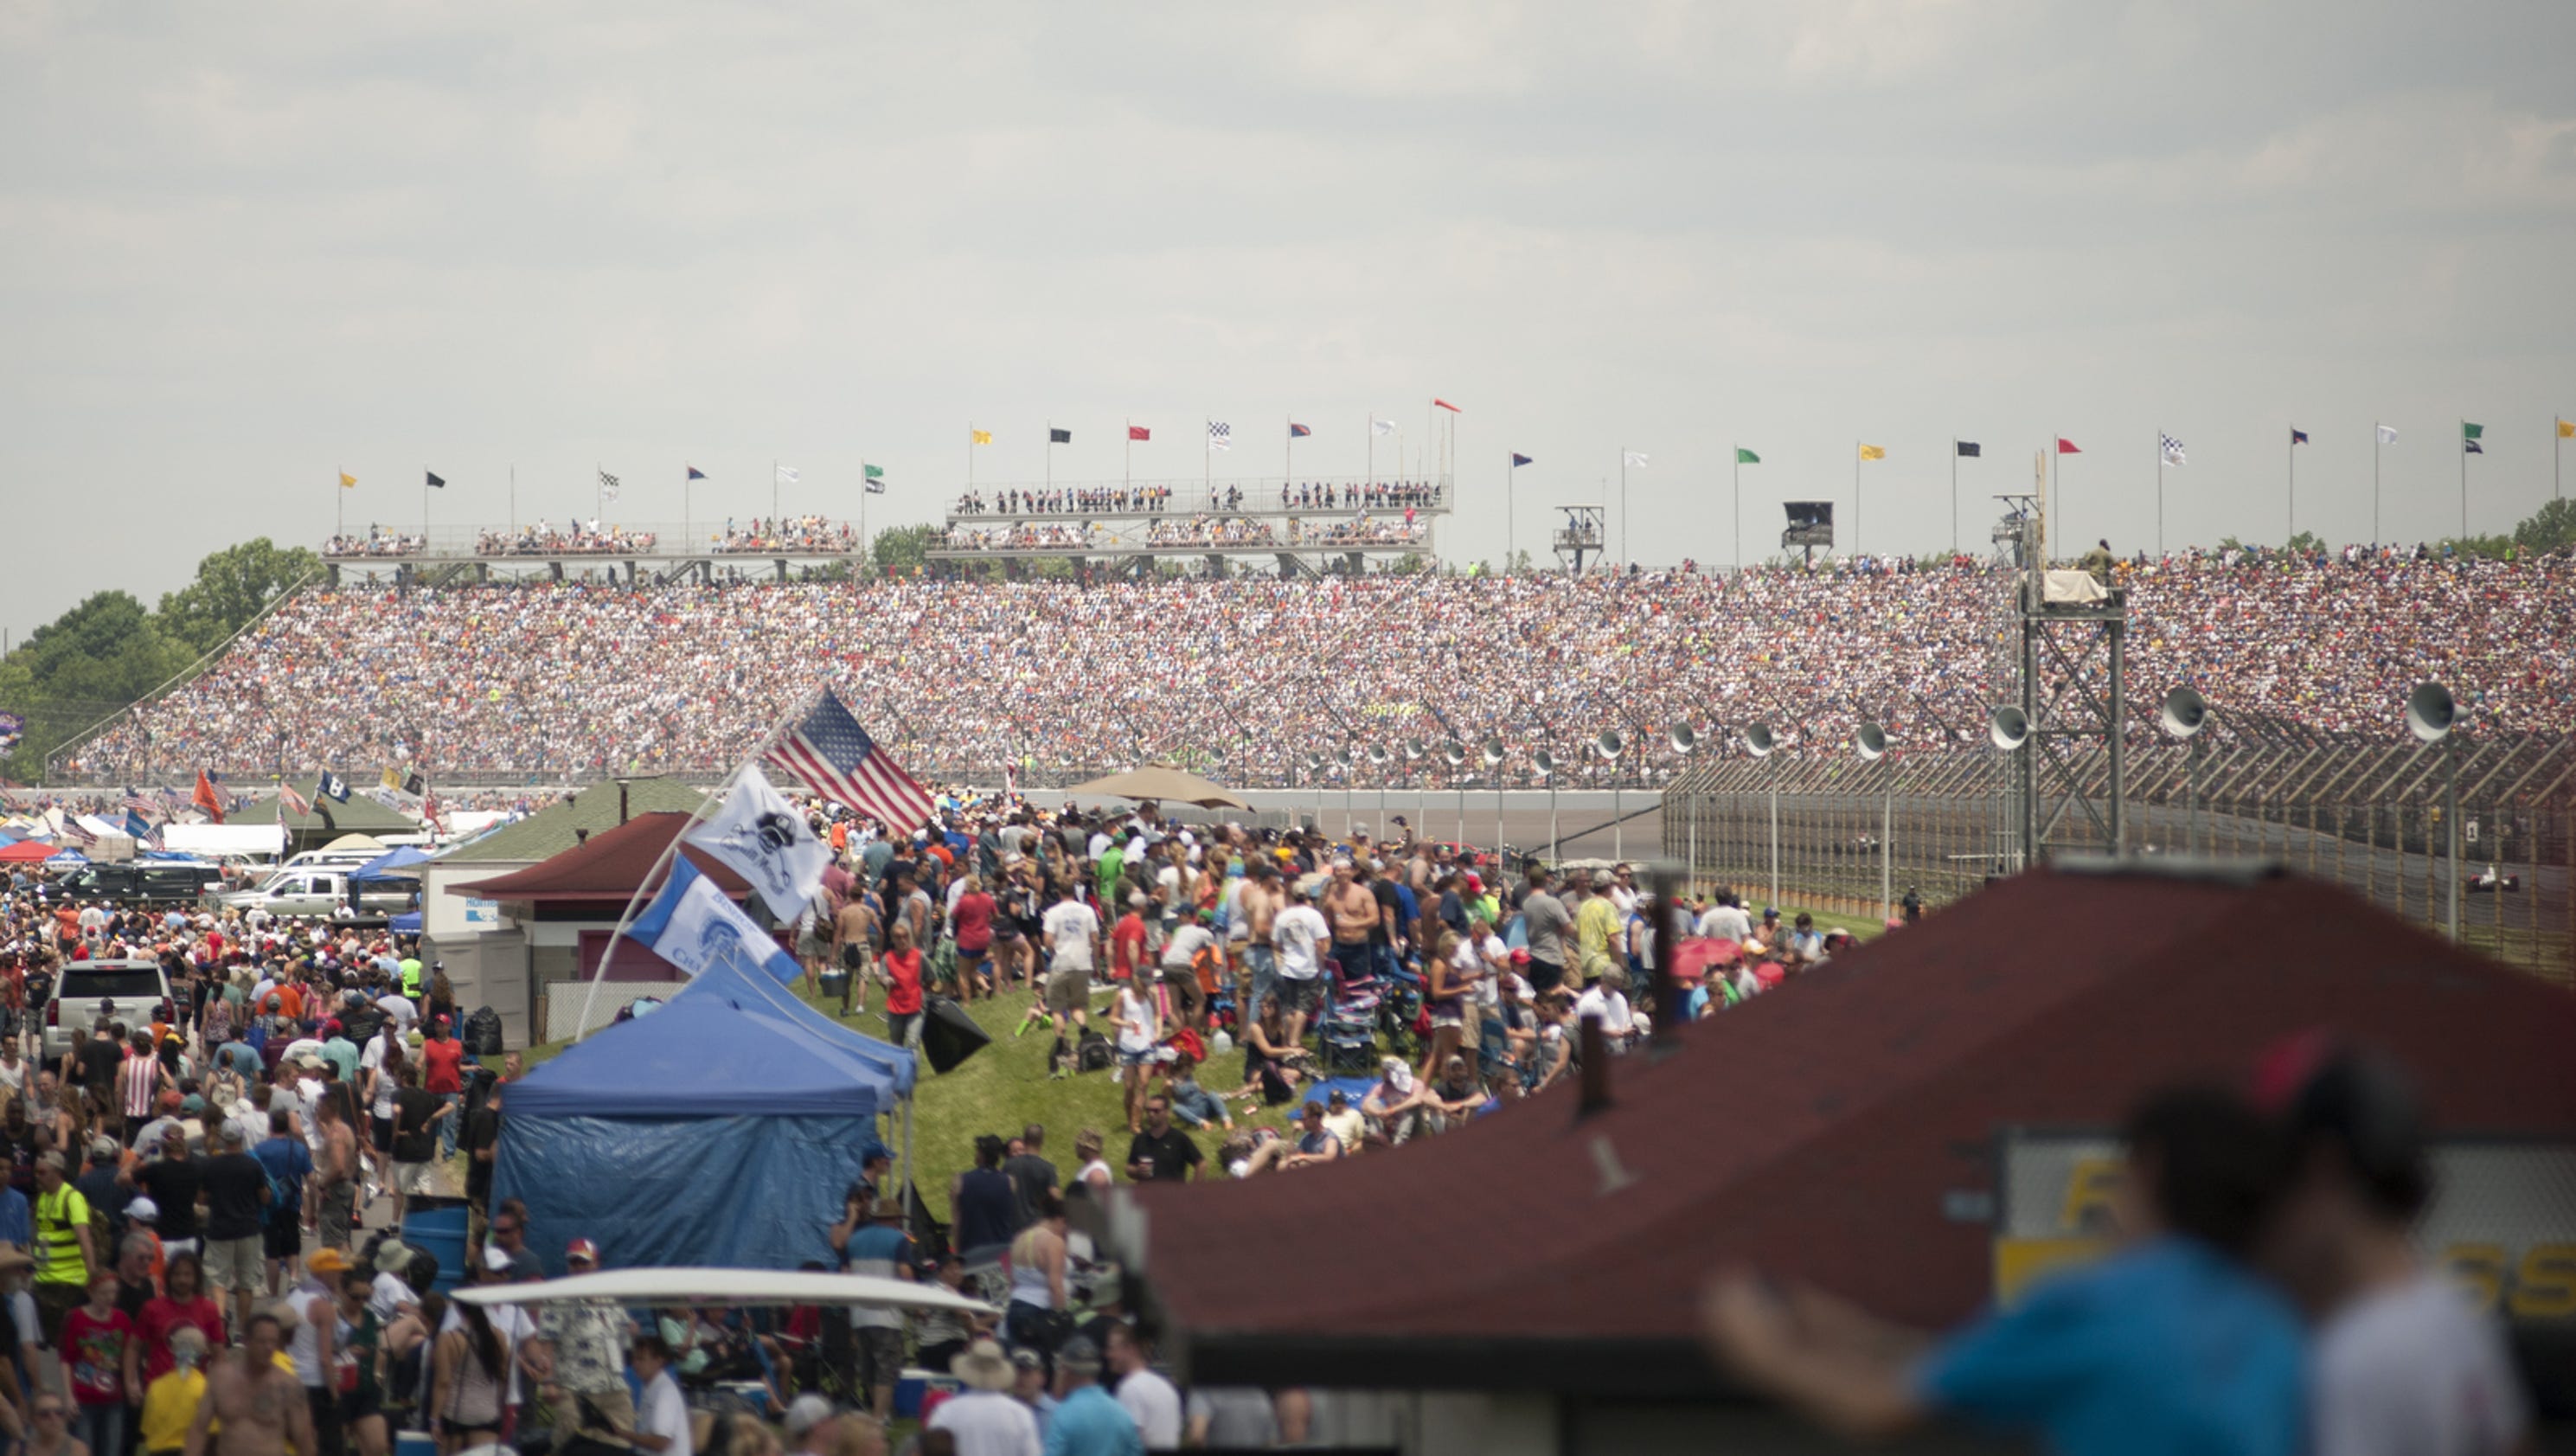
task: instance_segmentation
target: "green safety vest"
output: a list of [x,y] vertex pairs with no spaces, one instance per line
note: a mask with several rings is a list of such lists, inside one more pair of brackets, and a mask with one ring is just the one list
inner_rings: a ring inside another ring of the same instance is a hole
[[417,997],[420,987],[421,965],[416,959],[402,961],[401,968],[403,994],[407,997]]
[[91,1214],[87,1199],[67,1181],[51,1193],[40,1193],[34,1205],[36,1280],[41,1283],[66,1283],[86,1287],[89,1271],[80,1245],[79,1232],[90,1225]]

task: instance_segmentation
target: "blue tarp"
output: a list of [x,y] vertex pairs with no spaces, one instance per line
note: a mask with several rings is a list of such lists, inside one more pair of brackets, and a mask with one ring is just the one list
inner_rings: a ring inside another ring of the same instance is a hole
[[417,878],[410,876],[392,877],[390,871],[422,863],[433,857],[416,846],[402,846],[359,866],[350,872],[350,879],[356,883],[382,880],[390,877],[411,881]]
[[422,932],[423,912],[415,910],[391,916],[388,922],[388,930],[395,934],[416,934]]
[[654,1264],[783,1268],[830,1257],[822,1232],[839,1216],[841,1194],[859,1178],[864,1151],[878,1140],[878,1121],[912,1085],[913,1054],[846,1030],[736,960],[713,963],[657,1013],[606,1028],[536,1068],[504,1091],[504,1131],[495,1166],[495,1197],[522,1197],[529,1207],[531,1243],[553,1263],[569,1238],[594,1239],[610,1267]]
[[45,862],[48,866],[69,867],[85,865],[90,862],[88,858],[77,850],[67,848],[49,857]]

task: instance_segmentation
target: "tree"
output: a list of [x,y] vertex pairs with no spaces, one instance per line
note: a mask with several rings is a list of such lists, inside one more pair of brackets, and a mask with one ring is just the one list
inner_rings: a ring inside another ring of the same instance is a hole
[[161,684],[188,655],[171,648],[152,615],[129,592],[100,591],[32,634],[0,664],[0,705],[26,718],[26,733],[8,759],[11,777],[40,779],[46,756],[61,742]]
[[870,549],[870,559],[876,567],[901,572],[909,572],[926,564],[928,551],[941,544],[945,533],[939,525],[924,523],[917,525],[891,527],[878,532]]
[[2513,538],[2516,543],[2533,552],[2554,550],[2576,544],[2576,500],[2561,498],[2550,501],[2516,527]]
[[194,582],[160,599],[160,626],[167,639],[200,655],[215,648],[301,582],[319,571],[322,563],[314,552],[301,547],[279,549],[269,538],[263,537],[212,553],[200,562]]

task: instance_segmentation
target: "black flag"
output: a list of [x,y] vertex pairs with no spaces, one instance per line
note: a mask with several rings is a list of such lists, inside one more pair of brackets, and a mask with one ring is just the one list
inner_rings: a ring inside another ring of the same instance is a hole
[[1050,443],[1070,443],[1071,439],[1070,429],[1050,428]]
[[1964,458],[1981,458],[1981,447],[1977,442],[1955,441],[1957,456]]
[[442,477],[433,472],[425,472],[425,486],[432,488],[439,488],[443,489],[446,483]]

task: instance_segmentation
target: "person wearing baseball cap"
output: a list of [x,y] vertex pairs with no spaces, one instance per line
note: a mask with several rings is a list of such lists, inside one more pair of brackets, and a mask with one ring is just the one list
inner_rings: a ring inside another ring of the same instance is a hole
[[[540,1378],[560,1386],[572,1395],[579,1431],[622,1442],[621,1432],[635,1424],[636,1408],[624,1376],[626,1348],[636,1337],[635,1325],[612,1299],[549,1302],[539,1311],[537,1335],[529,1347],[529,1362]],[[589,1238],[574,1238],[565,1245],[564,1260],[568,1276],[596,1272],[601,1262],[598,1246]]]

